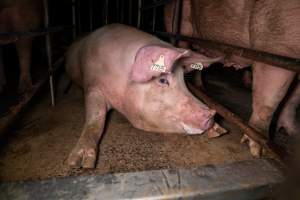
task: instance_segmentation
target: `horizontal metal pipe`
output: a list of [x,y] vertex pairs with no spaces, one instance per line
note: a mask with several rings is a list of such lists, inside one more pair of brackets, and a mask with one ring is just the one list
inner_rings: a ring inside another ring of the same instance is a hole
[[159,1],[158,1],[149,5],[144,6],[139,9],[143,10],[146,10],[161,6],[166,4],[172,1],[173,0],[161,0]]
[[284,156],[283,152],[279,152],[271,142],[261,134],[249,126],[242,119],[220,104],[215,101],[204,93],[200,88],[196,88],[196,87],[189,83],[187,83],[188,87],[193,94],[197,97],[204,101],[208,106],[216,110],[218,114],[225,118],[227,120],[231,123],[232,123],[242,130],[242,132],[248,136],[259,144],[271,154],[275,158],[284,163],[283,154]]
[[35,37],[45,35],[51,33],[59,32],[69,30],[71,30],[75,27],[73,26],[60,26],[56,27],[52,27],[36,30],[32,31],[20,32],[0,32],[0,45],[2,45],[14,42],[18,40],[18,39],[25,38]]
[[151,33],[164,37],[174,38],[177,40],[182,40],[192,42],[201,45],[201,48],[214,49],[216,49],[227,54],[240,56],[249,59],[254,60],[275,66],[283,68],[289,70],[297,72],[300,72],[300,58],[292,58],[284,56],[269,53],[255,50],[222,43],[212,41],[196,38],[174,34],[163,32],[156,31],[154,32],[150,31]]

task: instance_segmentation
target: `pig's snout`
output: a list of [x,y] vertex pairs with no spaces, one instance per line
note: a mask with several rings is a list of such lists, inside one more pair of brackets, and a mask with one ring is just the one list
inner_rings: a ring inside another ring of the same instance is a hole
[[214,116],[216,113],[216,111],[208,108],[207,109],[203,109],[202,107],[202,109],[198,111],[193,113],[190,118],[186,121],[181,123],[182,127],[186,133],[191,134],[201,134],[205,131],[212,127],[214,123]]
[[214,117],[216,113],[216,111],[212,109],[209,109],[201,112],[202,116],[200,122],[200,127],[202,130],[206,130],[212,127],[214,123]]

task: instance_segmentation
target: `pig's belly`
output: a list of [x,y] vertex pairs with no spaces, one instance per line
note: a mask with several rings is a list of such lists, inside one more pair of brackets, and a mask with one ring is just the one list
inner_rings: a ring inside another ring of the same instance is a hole
[[250,31],[251,35],[253,48],[255,49],[289,57],[300,58],[300,1],[298,0],[280,1],[282,0],[266,0],[262,1],[257,1],[254,8],[253,12],[254,14],[252,19]]
[[249,47],[249,18],[251,9],[254,3],[253,0],[214,0],[210,1],[204,0],[191,0],[192,18],[194,21],[194,28],[198,37],[209,40],[216,41],[229,44],[233,44],[244,47]]
[[277,0],[256,1],[234,0],[208,1],[201,0],[192,0],[192,16],[195,21],[194,24],[198,37],[206,39],[234,45],[258,50],[280,55],[298,58],[300,57],[300,1],[298,0],[283,1]]

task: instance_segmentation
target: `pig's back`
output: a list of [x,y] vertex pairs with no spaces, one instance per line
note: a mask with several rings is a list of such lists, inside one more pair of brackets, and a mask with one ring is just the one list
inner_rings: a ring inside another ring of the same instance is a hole
[[98,29],[72,46],[68,53],[67,70],[80,82],[89,82],[87,84],[103,84],[106,82],[110,82],[117,79],[119,84],[125,83],[131,71],[131,67],[134,62],[137,51],[143,46],[151,44],[166,44],[157,38],[149,34],[140,31],[131,27],[119,24],[112,24]]

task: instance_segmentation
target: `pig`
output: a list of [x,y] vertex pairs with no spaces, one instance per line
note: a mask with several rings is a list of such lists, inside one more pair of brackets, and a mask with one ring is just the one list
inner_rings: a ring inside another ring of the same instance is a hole
[[215,110],[209,108],[189,92],[184,82],[183,71],[190,71],[191,64],[200,64],[207,68],[211,63],[221,60],[218,58],[210,58],[194,52],[180,48],[176,48],[169,44],[151,35],[125,25],[117,24],[111,24],[97,30],[73,44],[67,52],[66,61],[66,72],[73,81],[83,88],[85,105],[85,120],[83,129],[78,142],[68,157],[68,165],[72,168],[93,168],[95,164],[98,146],[104,128],[106,113],[111,109],[115,109],[124,115],[135,128],[147,131],[174,133],[200,134],[207,130],[219,130],[214,121]]
[[[215,0],[211,1],[199,0],[183,0],[183,5],[181,27],[180,33],[188,36],[199,37],[205,39],[238,46],[295,58],[300,58],[300,0],[295,0],[284,1],[276,0],[266,0],[262,1],[250,0]],[[279,116],[277,126],[277,130],[283,128],[290,135],[299,133],[299,123],[296,122],[295,113],[295,109],[300,103],[299,81],[289,97],[285,97],[294,79],[299,80],[299,75],[295,72],[273,66],[252,60],[247,59],[234,55],[225,55],[224,64],[227,65],[235,62],[235,68],[242,68],[251,65],[253,73],[252,88],[252,112],[249,122],[250,126],[269,137],[269,127],[274,113],[284,98],[288,98]],[[251,154],[256,157],[260,157],[263,149],[254,141],[245,136],[240,140],[244,142],[248,141]],[[171,28],[170,20],[175,3],[173,2],[165,7],[165,16],[166,28],[169,32]],[[199,52],[209,55],[222,55],[222,53],[217,51],[208,51],[201,49],[201,46],[197,46]]]
[[[41,24],[42,16],[42,0],[1,0],[0,5],[0,32],[16,32],[29,31],[38,29]],[[20,70],[19,83],[19,92],[24,93],[29,92],[32,88],[32,82],[30,73],[31,57],[32,44],[33,38],[23,38],[25,39],[20,39],[15,42],[18,55],[19,59]],[[2,62],[0,64],[0,88],[3,88],[6,82],[5,79],[3,66]],[[2,56],[0,53],[0,57]],[[0,60],[2,61],[2,58]]]

